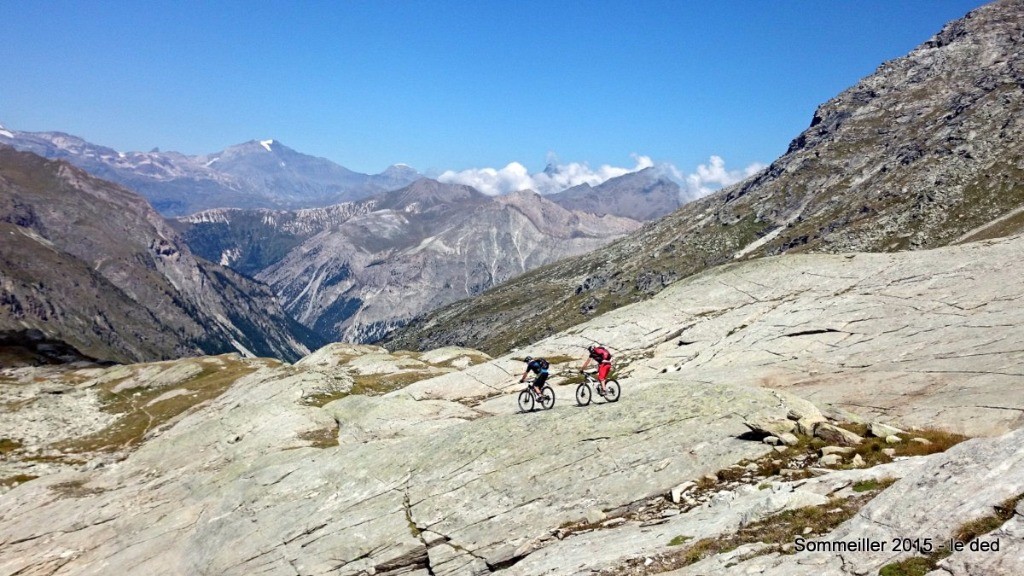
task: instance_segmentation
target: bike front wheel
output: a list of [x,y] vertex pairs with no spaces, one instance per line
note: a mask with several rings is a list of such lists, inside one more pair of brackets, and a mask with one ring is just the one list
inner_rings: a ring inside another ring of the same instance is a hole
[[607,380],[605,383],[605,393],[604,397],[607,402],[616,402],[619,398],[621,390],[618,382],[614,380]]
[[534,410],[534,400],[533,393],[528,390],[524,390],[519,394],[518,401],[518,405],[521,412],[528,412]]
[[585,382],[579,384],[576,390],[575,396],[578,406],[586,406],[591,402],[592,392],[590,386]]
[[545,386],[542,390],[542,395],[540,399],[541,405],[545,410],[551,409],[555,403],[555,394],[553,389],[549,386]]

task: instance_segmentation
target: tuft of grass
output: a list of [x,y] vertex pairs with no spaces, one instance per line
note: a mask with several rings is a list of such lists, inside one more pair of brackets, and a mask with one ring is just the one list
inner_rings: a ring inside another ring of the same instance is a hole
[[338,438],[338,430],[336,426],[335,428],[325,428],[306,432],[299,435],[299,438],[310,442],[310,446],[316,448],[327,448],[334,447],[339,445]]
[[75,498],[79,498],[104,492],[102,488],[95,488],[85,487],[85,480],[73,480],[52,485],[48,488],[63,496]]
[[935,569],[935,561],[928,557],[912,557],[901,561],[889,564],[881,568],[878,576],[923,576]]
[[691,536],[681,535],[677,535],[670,540],[668,546],[676,546],[681,545],[694,538]]
[[859,481],[853,484],[852,489],[855,492],[871,492],[883,490],[896,482],[896,478],[887,478],[883,479],[870,479]]
[[38,478],[38,476],[25,474],[18,474],[10,477],[0,478],[0,486],[8,486],[13,487]]
[[18,440],[5,438],[0,438],[0,454],[7,454],[16,450],[22,447],[22,443]]

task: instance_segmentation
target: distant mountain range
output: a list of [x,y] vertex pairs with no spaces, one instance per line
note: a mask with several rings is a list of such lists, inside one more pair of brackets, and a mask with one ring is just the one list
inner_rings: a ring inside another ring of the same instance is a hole
[[588,212],[600,215],[610,214],[640,221],[654,220],[670,213],[696,198],[690,195],[685,195],[679,185],[659,173],[658,168],[651,167],[608,180],[598,185],[581,184],[557,193],[545,196],[546,199],[567,209]]
[[632,219],[570,211],[530,191],[495,197],[487,196],[470,187],[421,179],[407,187],[356,203],[290,212],[259,210],[212,210],[181,218],[175,225],[195,252],[264,281],[279,295],[287,310],[306,326],[328,338],[364,342],[379,339],[417,315],[458,299],[470,297],[538,266],[591,251],[639,227],[641,223]]
[[808,128],[795,138],[784,155],[754,177],[694,202],[597,252],[527,274],[472,299],[452,304],[420,318],[395,335],[386,346],[426,349],[449,344],[468,345],[495,354],[582,322],[595,314],[648,298],[676,280],[729,261],[797,252],[891,251],[927,248],[1024,232],[1024,79],[1024,2],[993,2],[948,25],[906,56],[880,65],[876,72],[822,105],[815,111]]
[[0,270],[0,332],[13,334],[32,329],[69,344],[88,357],[125,362],[173,358],[190,355],[235,352],[294,360],[321,344],[321,339],[288,317],[268,288],[229,269],[194,256],[191,250],[143,198],[117,185],[96,178],[62,161],[53,161],[0,144]]
[[65,160],[100,178],[118,183],[143,195],[157,211],[166,216],[180,216],[207,209],[224,207],[288,209],[323,206],[363,199],[374,194],[403,187],[422,176],[412,168],[402,165],[392,166],[380,174],[372,175],[357,173],[325,159],[299,153],[274,140],[249,141],[210,155],[190,156],[174,152],[119,152],[61,132],[22,132],[0,128],[0,143],[48,158]]
[[[641,226],[641,221],[671,212],[683,202],[679,186],[650,169],[614,178],[598,186],[580,186],[543,198],[528,190],[496,198],[464,186],[444,184],[421,177],[410,167],[394,166],[376,176],[361,175],[322,159],[306,156],[270,140],[248,142],[205,157],[172,153],[120,153],[59,132],[26,133],[0,128],[0,139],[35,154],[73,163],[98,178],[111,179],[141,192],[166,214],[191,214],[166,223],[153,214],[144,218],[160,230],[137,235],[164,238],[176,253],[191,252],[267,284],[301,326],[279,320],[284,334],[272,335],[275,345],[214,337],[217,345],[198,341],[198,332],[160,341],[151,335],[178,321],[159,316],[144,320],[123,318],[111,325],[131,326],[136,320],[150,325],[138,330],[151,345],[105,342],[106,350],[88,338],[68,341],[101,358],[138,360],[238,348],[290,359],[296,346],[322,338],[364,342],[382,338],[414,317],[461,298],[468,298],[536,267],[591,251]],[[116,200],[84,210],[69,204],[48,229],[51,233],[67,225],[96,226],[104,212],[119,213],[118,203],[138,204],[141,200],[112,183],[91,179],[90,188],[116,190]],[[238,276],[238,300],[267,297],[267,287]],[[141,289],[135,283],[162,283],[142,273],[120,272],[118,290]],[[94,246],[97,259],[120,250],[112,233]],[[64,337],[66,329],[15,321],[10,328],[39,328],[49,337]],[[198,300],[194,305],[196,329],[210,322],[206,305]],[[122,305],[104,304],[120,312],[149,305],[130,296]],[[30,203],[38,207],[59,191],[39,184],[41,194]],[[66,279],[92,277],[87,265],[65,273]],[[208,263],[188,264],[205,271],[224,270]],[[13,164],[40,162],[23,157],[11,156]],[[314,206],[332,201],[329,206],[284,210],[286,206]],[[36,246],[28,243],[23,258],[31,259]],[[53,166],[47,170],[64,173],[70,169]],[[233,207],[192,211],[201,206]],[[31,297],[50,305],[45,294]],[[17,201],[9,208],[14,215],[21,205]],[[67,247],[75,259],[86,257]],[[271,315],[285,314],[271,306]]]

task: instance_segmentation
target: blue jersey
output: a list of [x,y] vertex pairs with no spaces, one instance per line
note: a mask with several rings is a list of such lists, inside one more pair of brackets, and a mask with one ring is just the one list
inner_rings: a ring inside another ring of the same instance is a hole
[[543,359],[538,358],[530,362],[527,367],[527,370],[533,372],[538,375],[543,374],[547,374],[549,365],[547,361]]

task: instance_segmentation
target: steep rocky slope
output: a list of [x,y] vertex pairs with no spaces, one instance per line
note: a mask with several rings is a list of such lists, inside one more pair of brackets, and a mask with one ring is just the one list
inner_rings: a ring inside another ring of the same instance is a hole
[[375,176],[357,173],[325,159],[302,154],[274,140],[249,141],[209,155],[192,156],[174,152],[120,152],[61,132],[26,132],[0,129],[0,143],[49,158],[65,160],[98,177],[121,184],[143,195],[160,213],[170,216],[186,215],[202,210],[224,207],[292,209],[327,205],[361,199],[373,194],[402,187],[421,177],[416,171],[404,165],[396,165]]
[[316,337],[286,316],[267,287],[219,266],[194,257],[177,235],[141,197],[116,185],[95,178],[72,166],[0,145],[0,270],[0,329],[14,331],[33,328],[73,346],[86,355],[107,360],[134,361],[233,351],[293,359],[307,352],[306,343],[317,343]]
[[414,322],[391,340],[395,346],[428,348],[445,344],[469,345],[496,353],[583,321],[593,314],[650,297],[673,281],[729,260],[795,252],[887,251],[935,247],[966,240],[1010,234],[1024,228],[1024,137],[1024,1],[1006,0],[987,5],[954,22],[906,56],[881,65],[876,72],[818,108],[808,129],[794,139],[787,152],[756,177],[697,201],[594,254],[537,270],[474,299],[452,304]]
[[529,191],[498,197],[488,197],[470,188],[423,179],[404,189],[382,195],[374,200],[374,209],[310,237],[281,260],[255,276],[272,287],[294,317],[316,331],[341,340],[363,342],[379,339],[412,317],[452,301],[475,294],[543,264],[590,251],[640,226],[633,220],[568,211]]
[[[1021,382],[1024,284],[1016,264],[1024,236],[914,253],[786,256],[720,267],[674,285],[656,296],[536,343],[529,349],[565,368],[583,343],[600,339],[614,348],[624,391],[621,401],[578,408],[571,401],[574,383],[563,374],[553,378],[559,401],[551,412],[517,413],[514,381],[522,364],[513,354],[481,363],[465,350],[422,355],[334,345],[293,366],[227,356],[132,367],[6,370],[2,375],[4,422],[46,422],[81,409],[77,433],[92,450],[122,433],[119,412],[102,407],[105,398],[130,415],[132,405],[164,418],[131,443],[115,443],[114,458],[93,455],[77,468],[41,471],[2,496],[0,512],[1,573],[91,574],[104,572],[360,574],[652,574],[683,565],[680,573],[865,574],[920,554],[913,551],[805,552],[763,543],[782,527],[809,540],[928,538],[936,544],[961,534],[1002,545],[998,551],[960,553],[926,559],[952,574],[1013,574],[1020,567],[1019,498],[1024,492]],[[749,422],[813,422],[813,430],[829,428],[823,417],[846,423],[865,418],[893,440],[864,439],[854,459],[820,443],[791,449],[750,438]],[[3,442],[5,455],[71,458],[82,448],[61,426],[2,427],[4,437],[31,428],[37,450],[23,455],[22,440]],[[417,382],[379,397],[351,394],[326,403],[310,401],[325,391],[353,391],[355,375],[392,374],[418,364]],[[915,456],[915,424],[985,436],[927,456]],[[715,553],[709,541],[755,538],[737,550]],[[464,369],[429,377],[443,363]],[[890,446],[895,458],[869,447]],[[116,391],[139,393],[118,401]]]
[[[457,299],[469,296],[544,264],[593,250],[641,226],[638,221],[607,215],[599,217],[585,212],[568,210],[529,191],[498,197],[486,196],[469,187],[422,179],[407,187],[359,202],[291,212],[258,210],[212,210],[179,219],[175,225],[195,252],[269,283],[295,317],[327,338],[363,342],[380,338],[410,318]],[[619,191],[627,195],[638,188],[622,184]]]

